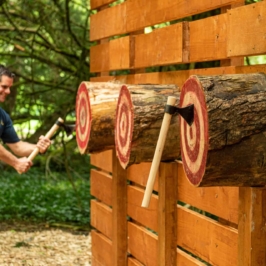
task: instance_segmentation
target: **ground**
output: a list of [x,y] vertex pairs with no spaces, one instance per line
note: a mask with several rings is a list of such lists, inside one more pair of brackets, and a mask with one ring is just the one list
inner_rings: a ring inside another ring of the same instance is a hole
[[91,240],[89,230],[85,230],[81,228],[63,225],[53,225],[53,226],[43,223],[31,223],[19,222],[0,222],[0,266],[83,266],[91,266]]

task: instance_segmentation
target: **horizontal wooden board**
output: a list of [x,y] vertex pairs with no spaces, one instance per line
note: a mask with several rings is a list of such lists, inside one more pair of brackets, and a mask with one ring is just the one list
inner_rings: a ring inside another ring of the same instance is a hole
[[104,265],[105,266],[113,266],[112,259],[112,242],[107,238],[98,232],[92,229],[91,234],[91,242],[92,246],[91,250],[92,254],[92,265],[96,266],[100,266]]
[[146,208],[141,207],[142,202],[144,195],[144,190],[137,187],[132,186],[128,186],[128,206],[127,211],[128,215],[130,218],[146,227],[158,232],[158,196],[154,195],[152,195],[149,206]]
[[137,31],[143,29],[148,26],[183,18],[225,6],[238,2],[238,0],[215,0],[195,1],[178,0],[171,1],[149,0],[144,1],[134,0],[127,0],[127,1],[114,7],[103,10],[94,15],[91,16],[91,27],[90,37],[91,41],[97,40],[108,37]]
[[117,0],[90,0],[90,3],[91,9],[96,9],[109,4],[114,2]]
[[228,56],[254,55],[266,54],[266,1],[262,1],[257,3],[234,9],[228,11],[228,21],[229,25],[228,36],[228,46],[227,50]]
[[103,170],[104,171],[111,173],[112,171],[112,150],[107,150],[109,151],[100,152],[102,153],[92,154],[90,156],[90,161],[91,165],[95,166],[98,168]]
[[152,266],[157,265],[157,258],[156,254],[157,254],[158,237],[154,234],[152,233],[148,230],[133,223],[129,222],[128,223],[128,252],[134,257],[146,266]]
[[112,204],[112,176],[104,172],[95,170],[96,169],[92,169],[91,172],[90,180],[91,182],[91,195],[92,195],[107,205],[111,206]]
[[206,266],[206,264],[193,257],[185,252],[178,248],[177,251],[177,262],[176,266]]
[[[115,39],[109,42],[109,70],[114,70],[129,69],[130,67],[130,38],[131,37],[127,36],[126,37]],[[107,60],[107,58],[99,58],[99,60]]]
[[101,72],[108,71],[109,69],[109,42],[107,42],[94,46],[93,45],[90,49],[90,71],[93,72]]
[[[150,172],[151,164],[150,162],[143,162],[143,163],[131,165],[127,170],[127,179],[135,183],[144,187],[146,186],[148,178]],[[158,191],[158,173],[157,173],[154,184],[154,190],[157,191]]]
[[91,212],[90,221],[91,225],[107,237],[112,240],[112,209],[108,206],[102,203],[95,200],[91,200],[91,209],[90,214]]
[[177,190],[178,200],[182,201],[195,207],[217,216],[223,219],[232,223],[238,224],[238,201],[239,189],[236,187],[221,187],[201,188],[195,187],[190,184],[184,172],[181,161],[178,164],[178,185]]
[[141,263],[137,260],[131,257],[129,257],[128,260],[128,266],[143,266],[145,265]]
[[215,16],[195,21],[189,23],[189,27],[190,31],[189,33],[190,37],[189,46],[189,50],[190,62],[211,61],[215,60],[226,59],[227,57],[227,14],[223,14],[221,15]]
[[164,65],[180,63],[182,62],[182,57],[183,49],[182,51],[183,37],[183,23],[179,23],[174,25],[158,29],[148,34],[142,34],[135,37],[135,49],[134,53],[135,57],[134,68],[140,68],[150,66]]
[[126,33],[126,22],[127,24],[126,15],[126,6],[127,2],[120,4],[101,11],[96,14],[92,15],[90,18],[90,40],[92,41],[97,40],[108,37],[122,34]]
[[237,265],[238,243],[238,235],[237,230],[231,227],[222,225],[219,223],[198,213],[180,206],[178,206],[177,213],[178,220],[177,223],[177,244],[181,247],[206,261],[212,265],[222,266],[226,265],[229,266],[233,266]]

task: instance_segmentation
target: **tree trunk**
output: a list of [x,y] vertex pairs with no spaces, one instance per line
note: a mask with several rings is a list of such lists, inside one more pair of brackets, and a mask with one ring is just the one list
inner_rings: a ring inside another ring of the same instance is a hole
[[113,148],[114,146],[114,125],[115,113],[119,92],[122,85],[109,82],[82,82],[79,87],[76,99],[76,139],[79,150],[81,154],[88,153],[98,152]]
[[209,77],[197,76],[192,76],[184,83],[180,97],[180,106],[183,107],[189,104],[194,104],[194,122],[190,128],[180,117],[181,143],[181,152],[184,169],[189,180],[194,186],[265,186],[266,184],[266,113],[266,74],[236,74],[234,75],[208,76]]
[[[142,162],[152,161],[160,131],[166,103],[168,96],[172,96],[177,97],[179,103],[180,93],[175,85],[170,85],[141,85],[124,85],[121,89],[117,104],[115,128],[115,143],[116,153],[122,167],[125,169],[130,165]],[[173,160],[180,157],[180,152],[179,123],[176,113],[172,118],[161,160],[164,161]]]

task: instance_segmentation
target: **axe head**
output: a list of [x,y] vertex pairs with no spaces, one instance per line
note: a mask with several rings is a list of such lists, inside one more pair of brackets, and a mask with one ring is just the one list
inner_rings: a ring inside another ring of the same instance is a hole
[[66,124],[63,122],[57,121],[57,122],[56,124],[64,129],[67,135],[68,136],[72,134],[76,129],[76,124]]

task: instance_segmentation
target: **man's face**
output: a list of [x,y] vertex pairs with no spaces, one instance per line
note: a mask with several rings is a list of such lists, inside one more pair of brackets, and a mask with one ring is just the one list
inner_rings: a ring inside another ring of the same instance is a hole
[[13,84],[13,78],[11,78],[7,76],[2,76],[0,83],[0,102],[4,102],[6,98],[6,96],[10,94],[10,89]]

